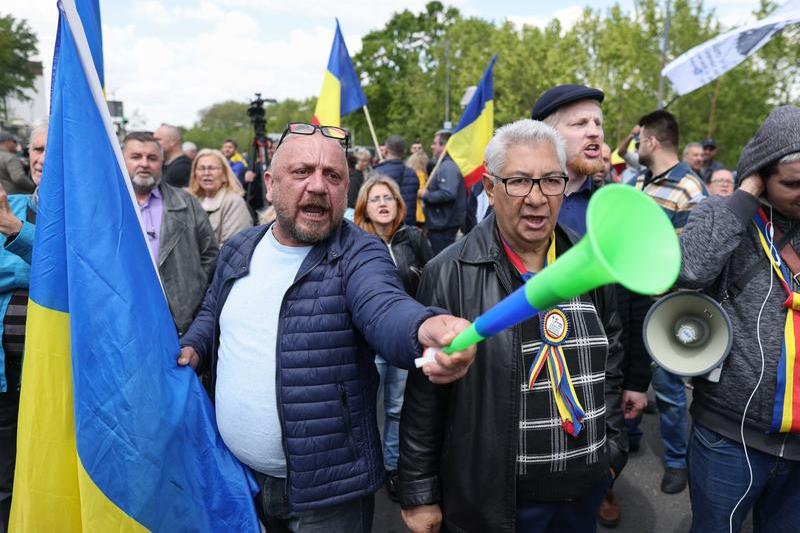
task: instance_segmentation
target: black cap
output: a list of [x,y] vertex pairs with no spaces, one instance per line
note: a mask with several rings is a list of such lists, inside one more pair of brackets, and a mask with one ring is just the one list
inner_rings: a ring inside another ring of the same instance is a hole
[[702,147],[705,148],[709,147],[710,148],[716,148],[716,143],[713,138],[706,138],[702,143]]
[[563,106],[582,100],[591,99],[596,101],[602,103],[604,99],[604,94],[601,90],[581,85],[571,84],[564,84],[552,88],[544,92],[535,103],[532,111],[531,118],[535,120],[543,120]]

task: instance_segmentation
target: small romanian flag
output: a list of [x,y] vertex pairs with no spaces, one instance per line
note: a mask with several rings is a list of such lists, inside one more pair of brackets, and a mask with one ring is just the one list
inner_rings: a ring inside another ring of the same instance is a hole
[[177,367],[178,337],[145,238],[118,141],[114,133],[82,19],[87,0],[59,0],[59,27],[55,53],[47,153],[39,199],[31,277],[19,418],[17,456],[10,527],[14,532],[133,531],[260,531],[253,502],[254,482],[221,441],[209,399],[191,368]]
[[367,100],[362,90],[358,76],[355,71],[340,29],[339,23],[337,18],[335,34],[327,68],[324,75],[322,89],[316,105],[313,121],[314,124],[329,126],[340,126],[342,117],[367,105]]
[[467,191],[479,180],[485,171],[483,164],[485,148],[492,137],[494,126],[493,85],[493,67],[497,59],[497,55],[493,56],[459,122],[455,131],[450,138],[446,147],[447,152],[459,168],[464,178]]

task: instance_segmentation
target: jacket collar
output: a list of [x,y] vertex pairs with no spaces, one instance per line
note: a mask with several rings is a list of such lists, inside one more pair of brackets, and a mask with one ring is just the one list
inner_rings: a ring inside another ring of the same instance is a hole
[[215,196],[211,197],[206,197],[200,200],[201,205],[206,212],[209,213],[215,212],[221,208],[223,201],[227,193],[229,192],[225,189],[220,189]]
[[178,193],[177,189],[163,182],[159,183],[158,188],[161,193],[163,204],[165,209],[171,211],[183,210],[188,208],[184,195]]

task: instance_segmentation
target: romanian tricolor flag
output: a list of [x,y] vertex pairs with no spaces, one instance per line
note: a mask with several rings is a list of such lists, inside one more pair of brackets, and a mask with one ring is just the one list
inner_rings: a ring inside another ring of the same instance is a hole
[[[777,250],[775,240],[780,240],[782,236],[778,230],[772,226],[771,220],[763,208],[759,208],[753,220],[758,231],[760,243],[772,266],[787,296],[783,305],[787,311],[784,327],[784,341],[781,348],[781,355],[776,370],[776,383],[772,422],[769,433],[791,433],[800,434],[800,356],[800,295],[792,290],[791,280],[793,275],[786,261],[781,256],[784,250]],[[784,249],[786,254],[796,254],[791,248],[791,243]]]
[[18,433],[17,459],[10,528],[15,532],[84,531],[259,531],[252,498],[253,481],[224,445],[216,428],[212,406],[191,368],[176,366],[179,347],[176,331],[146,242],[119,145],[114,133],[82,21],[74,0],[59,0],[60,18],[53,73],[50,123],[43,180],[39,194],[36,236],[32,267]]
[[493,86],[493,67],[497,58],[496,54],[491,60],[460,120],[446,147],[447,152],[459,168],[464,177],[467,190],[480,179],[485,170],[483,163],[485,149],[492,136],[494,127]]
[[349,114],[367,105],[367,101],[352,63],[337,20],[334,39],[327,67],[324,76],[322,89],[316,105],[313,121],[316,125],[340,126],[341,117]]

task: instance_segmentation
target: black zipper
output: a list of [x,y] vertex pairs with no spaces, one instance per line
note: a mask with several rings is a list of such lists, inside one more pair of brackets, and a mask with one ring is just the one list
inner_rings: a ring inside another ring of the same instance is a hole
[[339,394],[346,434],[346,440],[355,460],[358,459],[352,435],[352,423],[349,409],[347,393],[346,389],[343,383],[338,383],[337,387]]

